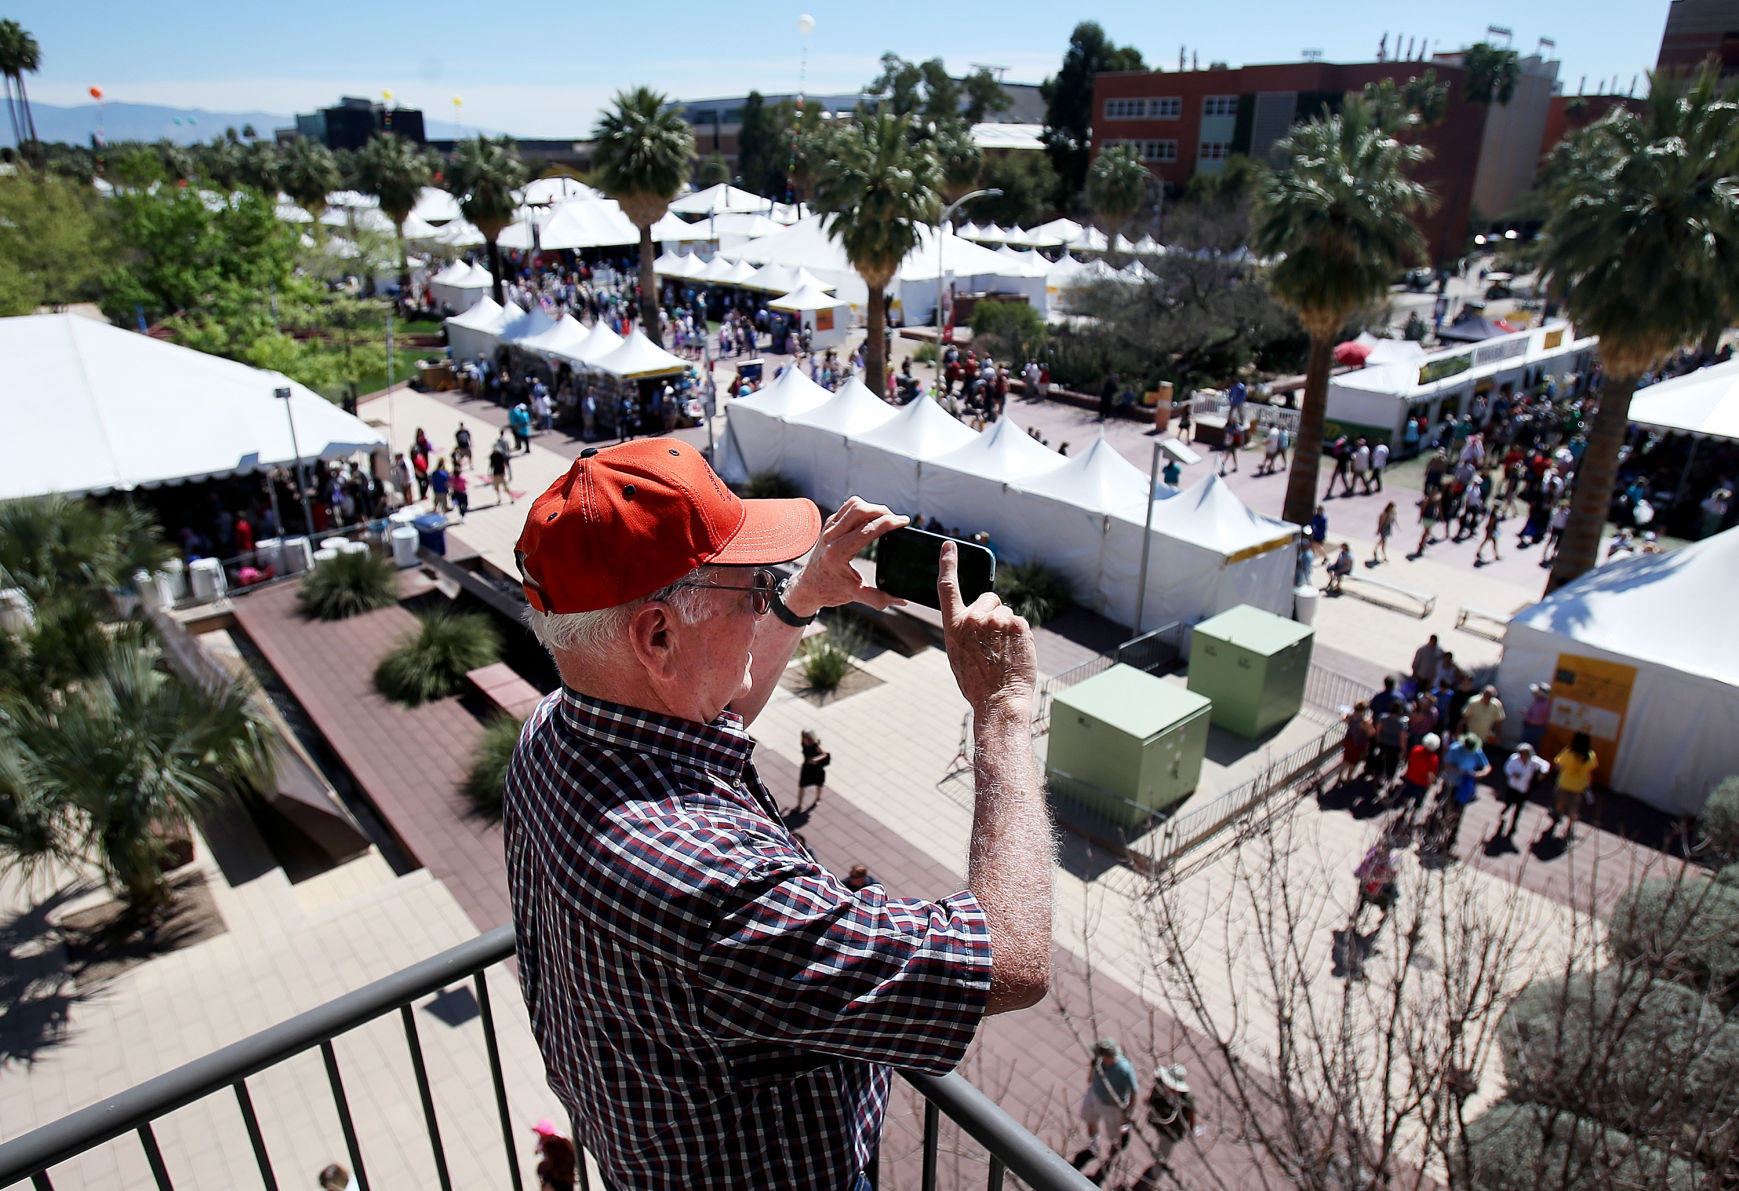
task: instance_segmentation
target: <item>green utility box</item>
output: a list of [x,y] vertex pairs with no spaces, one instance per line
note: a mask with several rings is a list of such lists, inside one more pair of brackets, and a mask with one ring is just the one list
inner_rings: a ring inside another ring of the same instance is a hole
[[1194,626],[1188,675],[1188,688],[1212,700],[1212,723],[1252,739],[1295,716],[1301,709],[1313,642],[1313,628],[1248,605],[1240,605]]
[[1204,756],[1209,726],[1210,700],[1121,663],[1054,696],[1047,755],[1047,777],[1053,791],[1126,828],[1134,828],[1185,799],[1196,789]]

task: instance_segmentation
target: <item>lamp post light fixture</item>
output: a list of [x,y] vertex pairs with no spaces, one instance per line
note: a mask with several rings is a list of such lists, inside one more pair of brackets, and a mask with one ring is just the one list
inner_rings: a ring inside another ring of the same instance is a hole
[[937,396],[940,396],[943,372],[942,350],[945,283],[944,254],[944,240],[951,218],[958,209],[966,203],[979,197],[1000,197],[1003,193],[998,187],[971,191],[944,207],[938,219],[937,232],[938,266],[938,293],[936,303],[936,374]]
[[292,390],[289,386],[281,386],[274,389],[274,396],[284,402],[292,441],[292,448],[295,458],[295,471],[297,478],[301,504],[305,520],[305,532],[312,536],[314,529],[309,498],[307,479],[297,439],[291,402]]

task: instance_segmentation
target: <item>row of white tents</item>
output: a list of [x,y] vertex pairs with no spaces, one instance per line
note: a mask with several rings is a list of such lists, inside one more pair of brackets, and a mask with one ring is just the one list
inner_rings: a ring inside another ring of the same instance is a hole
[[504,307],[498,305],[487,295],[463,313],[446,320],[451,356],[456,361],[492,356],[498,346],[506,346],[539,356],[553,365],[561,364],[627,379],[680,374],[692,365],[652,342],[637,328],[624,338],[600,321],[589,328],[566,313],[554,318],[539,307],[526,311],[511,301]]
[[[722,475],[735,481],[765,470],[781,473],[823,507],[836,507],[854,493],[913,516],[933,517],[966,533],[989,532],[1000,561],[1044,561],[1069,577],[1079,602],[1123,625],[1134,624],[1145,520],[1150,506],[1149,477],[1101,439],[1076,456],[1066,457],[1038,443],[1006,415],[985,432],[975,432],[925,398],[897,410],[855,380],[831,394],[792,367],[759,393],[727,404],[728,429],[717,465]],[[1152,537],[1143,620],[1150,627],[1172,622],[1191,623],[1244,602],[1283,615],[1291,615],[1297,527],[1253,513],[1215,476],[1179,493],[1161,486],[1152,505]]]

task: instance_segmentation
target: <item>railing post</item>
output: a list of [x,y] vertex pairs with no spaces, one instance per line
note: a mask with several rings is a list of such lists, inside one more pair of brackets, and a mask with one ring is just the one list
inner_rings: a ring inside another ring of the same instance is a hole
[[429,1138],[434,1158],[441,1191],[453,1191],[446,1161],[424,1058],[421,1048],[412,1007],[408,1004],[401,1007],[401,1019],[404,1026]]
[[244,1079],[238,1080],[233,1086],[266,1191],[278,1191],[277,1185],[254,1107]]
[[[472,978],[479,1006],[503,1139],[513,1191],[522,1191],[522,1181],[515,1150],[513,1133],[491,1004],[484,971],[477,971]],[[583,1170],[582,1156],[577,1163]]]
[[352,1164],[352,1172],[360,1191],[369,1191],[369,1185],[361,1154],[357,1135],[344,1090],[332,1043],[330,1039],[320,1042],[320,1046],[335,1104],[339,1114],[341,1129]]

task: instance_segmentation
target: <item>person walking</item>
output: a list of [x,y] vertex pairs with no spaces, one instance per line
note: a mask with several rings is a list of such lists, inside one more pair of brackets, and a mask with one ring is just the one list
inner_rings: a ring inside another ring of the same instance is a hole
[[1161,1171],[1170,1171],[1169,1158],[1176,1144],[1189,1136],[1200,1136],[1206,1131],[1198,1122],[1196,1106],[1187,1079],[1187,1068],[1181,1064],[1157,1066],[1147,1102],[1147,1120],[1157,1134],[1154,1156],[1156,1164]]
[[[1075,1164],[1078,1170],[1094,1157],[1101,1157],[1101,1173],[1127,1142],[1137,1090],[1137,1077],[1133,1066],[1123,1054],[1117,1042],[1110,1038],[1101,1038],[1096,1042],[1080,1109],[1088,1132],[1088,1147],[1076,1155]],[[1099,1138],[1102,1130],[1110,1135],[1109,1150],[1101,1155]]]
[[452,453],[453,469],[456,474],[473,461],[473,444],[471,432],[462,421],[456,430],[454,447]]
[[1343,786],[1351,782],[1360,768],[1366,765],[1374,731],[1374,722],[1367,702],[1360,700],[1343,718],[1345,729],[1342,748],[1342,760],[1334,779],[1334,785]]
[[1454,854],[1466,808],[1477,797],[1477,782],[1491,772],[1490,762],[1483,750],[1480,737],[1469,731],[1451,744],[1443,759],[1444,781],[1438,805],[1434,814],[1436,829],[1433,834],[1432,847],[1440,853]]
[[1386,441],[1380,440],[1370,448],[1369,468],[1364,478],[1364,490],[1366,494],[1383,491],[1383,475],[1390,457],[1390,447]]
[[1426,492],[1419,501],[1422,531],[1419,542],[1414,553],[1414,557],[1422,556],[1431,540],[1432,531],[1436,522],[1442,514],[1442,490],[1434,489]]
[[451,476],[451,499],[462,521],[468,514],[469,505],[468,490],[469,483],[463,471],[456,467]]
[[1390,500],[1379,515],[1376,531],[1376,538],[1371,559],[1371,565],[1377,564],[1379,559],[1384,562],[1390,561],[1387,550],[1388,542],[1398,525],[1398,513],[1396,503]]
[[1476,566],[1483,565],[1483,553],[1488,543],[1492,550],[1492,561],[1496,562],[1501,558],[1498,538],[1503,518],[1501,505],[1493,501],[1485,516],[1483,535],[1478,545],[1474,562]]
[[1397,699],[1386,705],[1377,715],[1367,772],[1373,774],[1377,782],[1375,797],[1378,802],[1383,800],[1399,769],[1409,738],[1410,719],[1405,701]]
[[1411,825],[1418,811],[1429,802],[1429,794],[1436,780],[1441,764],[1441,738],[1435,733],[1427,733],[1409,752],[1402,782],[1401,801],[1401,821]]
[[1227,474],[1229,462],[1231,471],[1238,471],[1238,451],[1242,443],[1243,429],[1241,425],[1235,422],[1228,421],[1223,434],[1218,474],[1223,477]]
[[539,1137],[534,1150],[539,1158],[536,1173],[539,1179],[540,1191],[572,1191],[577,1177],[577,1155],[572,1141],[560,1134],[551,1118],[542,1118],[533,1127],[533,1132]]
[[1276,423],[1269,427],[1265,440],[1264,459],[1257,471],[1258,475],[1272,474],[1279,469],[1278,459],[1281,450],[1282,432],[1281,427]]
[[414,494],[412,484],[412,471],[404,453],[400,452],[396,457],[391,470],[390,476],[392,484],[405,506],[414,502]]
[[[1505,764],[1503,789],[1500,797],[1504,807],[1497,824],[1498,833],[1505,838],[1513,838],[1519,826],[1520,812],[1527,802],[1533,785],[1551,772],[1551,764],[1537,755],[1532,744],[1524,742],[1517,747]],[[1511,817],[1508,829],[1503,830],[1503,820],[1506,813]]]
[[1530,684],[1530,703],[1522,714],[1521,740],[1538,750],[1550,720],[1552,703],[1550,683],[1537,682]]
[[513,407],[509,413],[509,427],[514,439],[516,452],[530,453],[531,417],[525,404],[521,402]]
[[1557,780],[1553,811],[1545,835],[1549,838],[1561,818],[1565,822],[1564,841],[1569,843],[1574,837],[1574,828],[1584,801],[1593,802],[1592,783],[1598,760],[1587,732],[1576,732],[1569,745],[1555,756],[1552,763]]
[[449,494],[451,482],[451,473],[447,470],[445,458],[440,458],[435,467],[429,474],[429,488],[433,498],[433,511],[444,514],[450,509]]
[[823,749],[819,738],[813,731],[806,729],[800,733],[800,746],[802,761],[799,772],[796,812],[801,814],[805,809],[804,803],[805,791],[814,789],[814,801],[810,804],[809,810],[819,805],[825,784],[827,767],[831,760],[830,754]]
[[490,463],[491,486],[495,495],[495,504],[499,506],[501,495],[509,495],[510,503],[517,503],[508,486],[511,476],[510,462],[502,443],[498,441],[491,450]]

